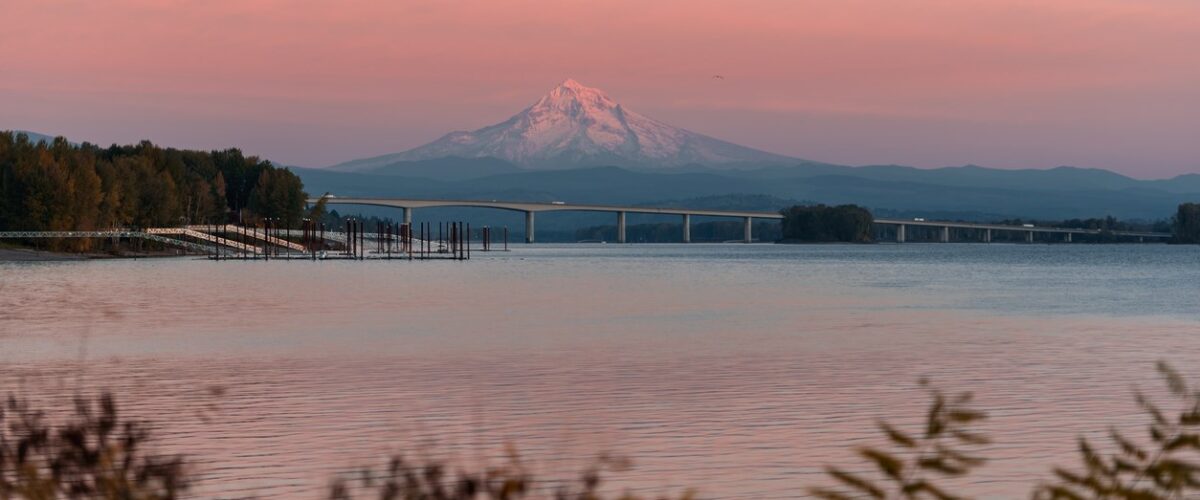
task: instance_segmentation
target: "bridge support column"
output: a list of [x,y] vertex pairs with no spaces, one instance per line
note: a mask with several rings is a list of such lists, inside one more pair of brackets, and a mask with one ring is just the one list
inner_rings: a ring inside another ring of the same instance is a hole
[[683,214],[682,227],[682,239],[683,243],[691,243],[690,230],[690,214]]
[[1026,242],[1029,243],[1033,243],[1034,238],[1034,234],[1033,231],[1027,231],[1026,234]]
[[985,229],[984,232],[983,239],[984,243],[991,243],[992,239],[992,230],[990,229]]
[[904,243],[906,240],[906,225],[902,224],[898,224],[896,228],[896,243]]
[[535,223],[534,212],[527,210],[525,220],[525,235],[526,243],[534,243],[535,239]]
[[944,243],[948,243],[950,240],[950,230],[949,226],[943,226],[941,230],[940,238],[940,242]]
[[617,239],[618,243],[626,243],[626,212],[622,211],[617,213]]
[[1063,240],[1067,243],[1071,243],[1073,239],[1072,237],[1072,233],[1066,233],[1065,236],[1065,240]]
[[1144,237],[1143,236],[1139,236],[1138,238],[1138,242],[1140,243],[1144,243],[1145,241]]
[[412,221],[413,215],[413,208],[403,208],[403,223],[407,225],[411,228]]
[[750,243],[753,241],[752,234],[752,217],[744,217],[744,243]]

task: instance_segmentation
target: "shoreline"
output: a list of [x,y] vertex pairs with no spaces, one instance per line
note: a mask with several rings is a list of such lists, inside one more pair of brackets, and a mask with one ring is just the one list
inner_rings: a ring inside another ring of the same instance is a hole
[[191,254],[181,254],[173,252],[158,252],[131,254],[85,253],[57,252],[53,251],[19,247],[0,247],[0,263],[9,262],[58,262],[118,259],[130,259],[186,256]]

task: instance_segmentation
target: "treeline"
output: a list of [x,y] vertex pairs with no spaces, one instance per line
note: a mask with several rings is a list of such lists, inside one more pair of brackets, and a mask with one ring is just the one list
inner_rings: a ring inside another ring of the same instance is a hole
[[784,218],[782,224],[782,237],[784,241],[799,242],[841,242],[864,243],[872,241],[873,215],[866,209],[856,205],[827,206],[819,203],[818,205],[797,205],[780,211]]
[[[268,217],[279,219],[294,227],[304,216],[305,193],[299,176],[254,156],[246,157],[237,149],[209,152],[163,148],[146,141],[136,145],[101,147],[87,143],[75,145],[60,137],[51,142],[31,141],[23,134],[0,132],[0,230],[56,231],[154,227],[242,221],[249,223]],[[70,241],[71,249],[86,250],[87,240]]]
[[[682,225],[677,223],[632,224],[626,227],[626,241],[633,243],[677,243],[682,241]],[[692,242],[708,242],[741,241],[744,236],[744,226],[742,221],[710,221],[691,225],[690,237]],[[601,225],[576,230],[574,237],[575,241],[598,241],[617,242],[617,227],[613,225]],[[752,235],[756,241],[778,241],[781,236],[780,225],[772,220],[752,223]]]
[[995,222],[996,224],[1018,226],[1025,224],[1033,224],[1040,227],[1048,227],[1110,231],[1135,231],[1158,232],[1171,232],[1171,223],[1165,220],[1153,221],[1154,222],[1121,220],[1110,216],[1102,218],[1073,219],[1054,221],[1027,219],[1004,219]]
[[397,228],[403,221],[389,217],[370,216],[366,216],[359,214],[348,214],[344,215],[334,209],[327,211],[323,211],[315,216],[313,220],[317,221],[319,225],[324,223],[326,230],[340,231],[344,230],[348,221],[353,220],[362,224],[367,232],[374,232],[380,227],[385,227],[390,224]]

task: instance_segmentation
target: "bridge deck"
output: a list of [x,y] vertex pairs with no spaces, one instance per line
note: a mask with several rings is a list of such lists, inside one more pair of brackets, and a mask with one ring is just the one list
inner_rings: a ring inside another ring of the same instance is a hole
[[[722,217],[750,218],[779,220],[785,218],[778,212],[694,209],[671,207],[658,207],[582,204],[469,200],[406,199],[398,198],[347,198],[328,196],[323,198],[327,204],[354,204],[393,207],[408,210],[419,208],[442,207],[471,207],[490,208],[530,213],[561,211],[580,211]],[[875,224],[916,226],[961,229],[985,229],[999,231],[1022,231],[1026,232],[1087,235],[1108,234],[1123,236],[1164,239],[1172,237],[1170,233],[1132,231],[1107,231],[1091,229],[1048,227],[1031,227],[995,224],[945,221],[923,221],[881,218],[875,220]],[[316,204],[321,198],[307,200]]]
[[918,221],[903,219],[875,219],[874,224],[899,225],[942,228],[947,227],[955,229],[985,229],[999,231],[1011,231],[1045,233],[1090,235],[1109,234],[1120,236],[1155,238],[1171,238],[1171,233],[1131,231],[1107,231],[1096,229],[1062,228],[1056,227],[1032,227],[1008,225],[981,223],[936,221]]
[[[383,206],[407,209],[439,207],[476,207],[525,212],[578,211],[615,212],[680,215],[774,219],[783,219],[782,215],[776,212],[691,209],[684,208],[580,204],[467,200],[431,200],[375,198],[325,198],[327,204],[350,204]],[[316,204],[321,199],[309,199],[310,204]]]

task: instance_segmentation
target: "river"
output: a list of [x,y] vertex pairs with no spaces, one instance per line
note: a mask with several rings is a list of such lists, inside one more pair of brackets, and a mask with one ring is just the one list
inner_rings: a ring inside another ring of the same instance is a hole
[[0,386],[55,405],[77,391],[112,390],[129,413],[156,421],[161,450],[186,453],[197,463],[199,497],[321,497],[332,475],[383,462],[388,453],[438,457],[466,465],[500,461],[510,443],[538,476],[571,477],[589,458],[606,451],[633,459],[633,469],[613,474],[614,487],[648,495],[696,488],[703,498],[796,498],[809,486],[827,485],[823,465],[860,466],[852,447],[883,442],[873,422],[882,417],[899,425],[918,425],[928,401],[916,381],[923,376],[947,391],[971,390],[991,418],[980,427],[995,441],[980,451],[992,461],[960,484],[964,492],[987,498],[1023,496],[1056,465],[1075,465],[1076,436],[1103,437],[1110,424],[1137,432],[1143,419],[1131,396],[1134,385],[1161,396],[1153,362],[1164,359],[1191,376],[1200,372],[1200,248],[1158,245],[696,245],[517,245],[512,252],[474,253],[472,261],[382,262],[216,262],[193,258],[0,263]]

